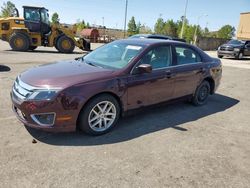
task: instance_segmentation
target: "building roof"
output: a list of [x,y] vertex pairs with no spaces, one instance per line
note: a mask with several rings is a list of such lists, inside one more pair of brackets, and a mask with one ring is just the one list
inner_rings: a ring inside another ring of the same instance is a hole
[[92,36],[94,35],[97,36],[95,35],[99,36],[99,31],[96,29],[92,29],[94,28],[90,29],[84,29],[81,31],[81,35],[86,36]]

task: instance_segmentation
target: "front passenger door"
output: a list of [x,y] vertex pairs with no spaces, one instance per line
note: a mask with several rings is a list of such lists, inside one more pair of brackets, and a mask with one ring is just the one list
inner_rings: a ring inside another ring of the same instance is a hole
[[[172,98],[173,94],[174,79],[171,74],[172,54],[171,45],[163,46],[154,48],[147,53],[139,62],[134,68],[131,73],[128,77],[128,109],[132,109],[140,107],[158,103],[168,100]],[[140,64],[150,64],[153,69],[151,73],[136,73],[136,68]]]
[[250,41],[248,41],[245,43],[244,50],[244,55],[249,56],[250,56]]

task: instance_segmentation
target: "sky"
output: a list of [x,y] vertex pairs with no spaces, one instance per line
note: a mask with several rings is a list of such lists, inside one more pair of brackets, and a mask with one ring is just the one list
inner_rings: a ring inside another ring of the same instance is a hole
[[[92,24],[102,25],[104,16],[104,25],[107,27],[121,29],[124,27],[125,4],[125,0],[41,0],[11,0],[16,6],[21,14],[22,16],[22,6],[25,5],[46,7],[49,11],[51,16],[55,12],[59,13],[60,23],[75,23],[79,19],[83,20]],[[240,12],[250,12],[250,0],[188,0],[187,13],[187,18],[191,24],[198,24],[198,17],[201,17],[199,23],[203,29],[206,25],[210,31],[216,31],[224,25],[229,24],[233,26],[237,29],[239,21]],[[165,20],[169,19],[178,20],[184,14],[185,4],[186,0],[128,0],[128,20],[133,16],[135,17],[136,21],[145,24],[153,29],[156,21],[160,16]],[[1,6],[5,0],[0,0]]]

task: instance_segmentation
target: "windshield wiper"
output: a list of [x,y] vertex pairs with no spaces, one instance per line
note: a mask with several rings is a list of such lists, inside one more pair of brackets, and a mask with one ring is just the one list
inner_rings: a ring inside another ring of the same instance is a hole
[[86,64],[96,67],[103,68],[103,67],[97,65],[90,62],[87,62],[85,61]]

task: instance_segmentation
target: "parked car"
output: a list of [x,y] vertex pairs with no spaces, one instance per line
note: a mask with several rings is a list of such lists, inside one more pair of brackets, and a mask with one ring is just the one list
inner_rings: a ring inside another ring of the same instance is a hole
[[137,39],[141,38],[141,39],[145,38],[152,39],[158,39],[169,40],[173,40],[182,42],[186,42],[186,40],[184,39],[182,39],[174,37],[164,35],[154,34],[138,34],[134,35],[128,38],[133,39]]
[[229,42],[220,46],[217,51],[218,58],[229,57],[233,57],[237,59],[242,59],[244,55],[245,56],[250,56],[250,41],[236,40],[230,40]]
[[85,56],[71,61],[63,61],[32,68],[20,74],[15,80],[11,94],[13,109],[19,120],[27,126],[50,131],[74,131],[77,126],[88,134],[97,135],[104,134],[114,127],[120,117],[130,110],[168,101],[182,97],[186,97],[192,100],[193,104],[198,105],[202,105],[206,103],[210,94],[214,94],[220,83],[222,72],[221,63],[219,59],[212,58],[197,47],[184,43],[168,40],[132,39],[127,39],[112,42],[97,49]]

